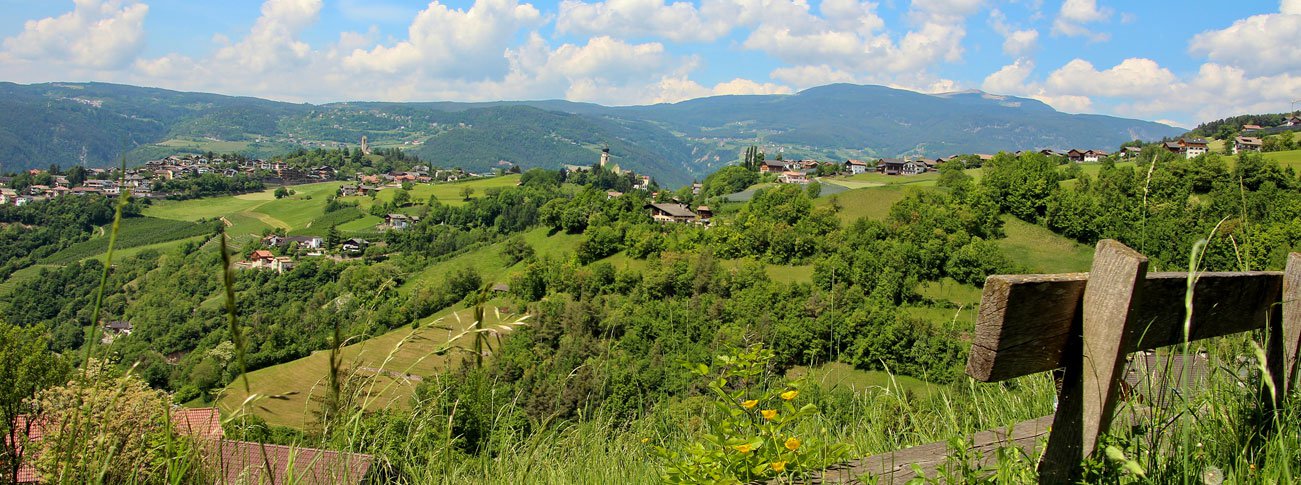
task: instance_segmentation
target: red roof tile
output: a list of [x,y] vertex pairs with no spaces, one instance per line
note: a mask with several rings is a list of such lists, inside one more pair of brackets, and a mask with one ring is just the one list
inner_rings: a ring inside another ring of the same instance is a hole
[[[274,485],[290,483],[335,484],[358,484],[363,480],[370,468],[373,458],[369,455],[305,448],[300,448],[243,441],[221,440],[215,445],[219,448],[211,452],[208,460],[210,465],[218,469],[219,484],[252,483]],[[268,475],[267,465],[268,461],[271,471]]]

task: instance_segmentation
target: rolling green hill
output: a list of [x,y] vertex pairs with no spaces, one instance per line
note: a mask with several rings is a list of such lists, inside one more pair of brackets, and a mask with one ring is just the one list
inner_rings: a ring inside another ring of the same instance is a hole
[[756,143],[795,156],[829,159],[916,154],[936,156],[1005,150],[1082,147],[1110,149],[1134,138],[1153,139],[1180,134],[1180,130],[1156,123],[1100,116],[1062,114],[1035,100],[972,92],[931,95],[877,86],[831,85],[809,89],[794,95],[712,97],[652,106],[614,107],[559,101],[472,103],[338,103],[315,105],[98,83],[54,83],[27,85],[0,83],[0,166],[7,170],[78,164],[113,166],[122,154],[134,163],[179,152],[236,152],[257,158],[280,154],[295,147],[356,146],[364,135],[372,146],[406,148],[435,164],[481,171],[509,162],[529,167],[557,168],[566,164],[586,165],[596,161],[600,148],[608,146],[620,167],[651,175],[666,186],[678,187],[736,159],[741,148]]

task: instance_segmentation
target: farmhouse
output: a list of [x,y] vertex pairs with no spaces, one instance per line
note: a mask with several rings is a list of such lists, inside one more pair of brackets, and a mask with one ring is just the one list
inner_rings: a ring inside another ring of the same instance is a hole
[[1263,143],[1260,138],[1239,136],[1234,139],[1233,153],[1236,154],[1247,151],[1260,151],[1262,147]]
[[1186,159],[1191,159],[1204,154],[1208,152],[1208,144],[1206,140],[1201,138],[1182,138],[1175,141],[1165,143],[1164,146],[1172,152],[1184,155]]
[[1141,153],[1142,149],[1138,147],[1131,146],[1127,146],[1122,149],[1121,154],[1122,157],[1127,160],[1135,157]]
[[650,209],[650,215],[654,221],[661,222],[687,223],[692,222],[697,218],[697,214],[693,212],[686,206],[682,204],[666,203],[653,203],[645,206]]
[[696,211],[699,222],[703,224],[708,224],[712,218],[713,214],[711,208],[708,206],[702,205],[697,207]]
[[417,219],[411,216],[400,214],[386,214],[384,225],[395,230],[404,230],[411,226]]
[[363,252],[367,247],[369,243],[366,239],[352,238],[342,242],[340,245],[340,249],[345,253],[350,254],[357,254]]
[[778,160],[765,160],[759,168],[759,173],[778,173],[786,171],[787,169],[785,162]]
[[877,167],[880,172],[887,175],[913,175],[922,173],[926,171],[926,166],[918,162],[895,158],[885,158],[877,161]]
[[1284,126],[1292,127],[1295,126],[1301,126],[1301,116],[1294,114],[1285,118],[1284,122]]
[[255,250],[249,255],[248,260],[251,268],[272,268],[275,263],[276,257],[271,251],[265,250]]
[[784,171],[778,178],[778,183],[799,184],[805,184],[809,182],[804,173],[796,171]]
[[1242,126],[1242,133],[1249,133],[1261,130],[1262,128],[1261,126],[1253,124],[1246,124]]
[[864,173],[868,170],[868,163],[860,160],[847,160],[845,163],[845,171],[853,175]]
[[322,248],[324,244],[323,238],[315,236],[284,236],[272,234],[263,238],[263,244],[269,247],[277,247],[288,246],[295,243],[299,249],[306,249],[317,250]]
[[1083,153],[1082,160],[1085,162],[1097,162],[1109,155],[1109,153],[1104,151],[1091,149],[1087,150]]

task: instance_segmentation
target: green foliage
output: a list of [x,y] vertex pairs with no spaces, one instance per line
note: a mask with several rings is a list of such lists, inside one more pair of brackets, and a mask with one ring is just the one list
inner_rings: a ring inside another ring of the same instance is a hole
[[[115,249],[124,249],[144,246],[213,234],[216,229],[212,223],[197,223],[147,217],[135,217],[122,220],[119,235],[115,244]],[[74,244],[41,260],[42,264],[65,264],[101,254],[107,250],[109,238],[105,235]]]
[[[716,378],[709,381],[707,388],[713,397],[712,408],[705,413],[704,432],[679,449],[656,447],[656,453],[665,463],[665,481],[672,483],[743,483],[767,479],[796,480],[805,477],[811,472],[847,458],[848,446],[828,440],[825,430],[819,435],[799,435],[796,430],[801,422],[814,418],[818,413],[818,407],[811,403],[800,404],[798,385],[771,383],[767,372],[773,352],[756,345],[732,355],[717,356],[720,369]],[[711,374],[710,367],[699,363],[692,371],[703,378]]]
[[68,371],[67,361],[49,350],[50,339],[42,326],[22,328],[0,321],[0,381],[8,383],[0,389],[0,435],[5,439],[0,439],[0,474],[7,483],[18,483],[18,465],[24,461],[32,458],[31,450],[24,450],[22,443],[30,431],[31,419],[18,420],[20,416],[29,418],[37,413],[38,409],[33,401],[40,391],[61,383]]
[[[0,206],[0,279],[6,278],[15,271],[35,263],[66,247],[90,238],[95,228],[113,222],[115,200],[93,195],[84,197],[61,197],[20,206]],[[124,217],[138,216],[142,208],[141,202],[133,200],[122,209]]]
[[991,197],[999,203],[1001,210],[1028,221],[1036,223],[1046,212],[1047,198],[1058,188],[1059,176],[1056,163],[1041,154],[1030,152],[1017,157],[1006,153],[1000,153],[984,165],[984,172],[980,185],[990,191]]
[[747,166],[726,166],[706,177],[702,183],[701,195],[705,197],[721,196],[742,191],[758,182],[758,172]]
[[501,254],[507,266],[510,266],[522,261],[532,260],[535,255],[534,248],[526,241],[521,237],[517,235],[509,238],[502,243]]

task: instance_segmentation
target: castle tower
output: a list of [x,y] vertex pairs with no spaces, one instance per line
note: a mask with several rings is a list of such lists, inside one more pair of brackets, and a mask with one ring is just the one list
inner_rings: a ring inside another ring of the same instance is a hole
[[360,145],[361,152],[365,155],[370,155],[371,153],[370,148],[368,144],[368,140],[366,135],[362,135]]
[[605,169],[610,159],[609,147],[603,147],[600,159],[600,166]]

